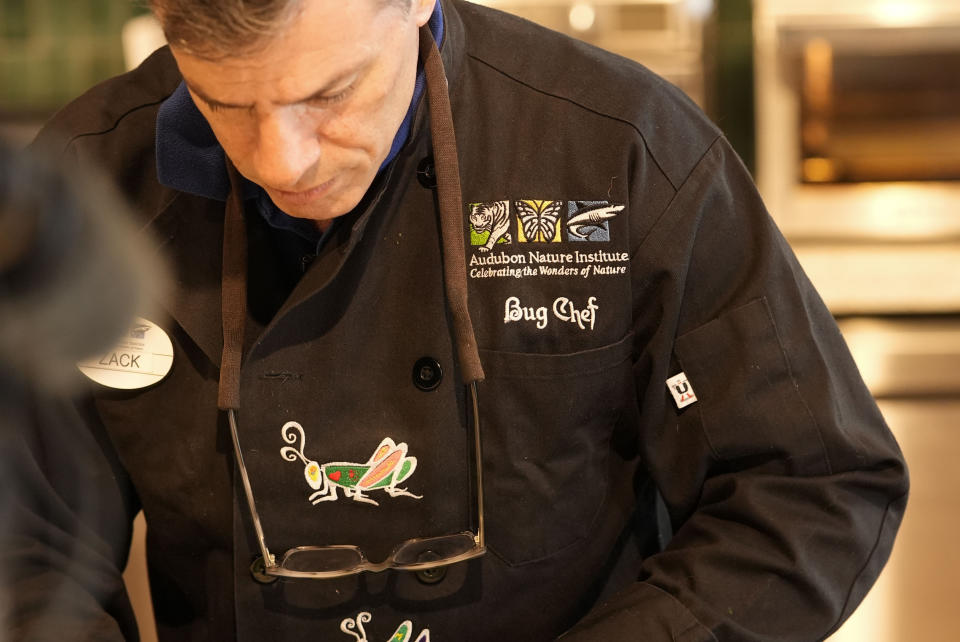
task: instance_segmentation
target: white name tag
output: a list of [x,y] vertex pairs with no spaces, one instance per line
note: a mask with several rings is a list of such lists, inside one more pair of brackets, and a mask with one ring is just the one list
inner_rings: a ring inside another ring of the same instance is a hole
[[696,402],[697,398],[689,381],[684,372],[680,373],[668,379],[666,383],[678,409],[684,408]]
[[138,389],[147,387],[163,379],[169,372],[172,366],[173,356],[172,343],[167,334],[157,325],[143,318],[137,318],[127,333],[114,347],[100,355],[79,363],[78,367],[82,373],[92,380],[105,386],[116,389]]

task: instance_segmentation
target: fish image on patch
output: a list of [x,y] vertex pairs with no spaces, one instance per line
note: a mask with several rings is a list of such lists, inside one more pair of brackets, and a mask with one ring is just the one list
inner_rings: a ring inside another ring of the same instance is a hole
[[610,242],[609,220],[614,218],[625,206],[612,204],[607,201],[568,201],[566,226],[568,241],[581,242],[589,241],[596,242]]
[[560,225],[561,211],[565,202],[550,200],[519,200],[514,202],[518,223],[518,243],[559,243],[562,239]]
[[510,233],[509,200],[484,203],[469,203],[470,245],[478,247],[479,252],[489,252],[495,244],[508,244],[512,242],[512,237]]
[[391,497],[405,496],[415,499],[423,499],[404,488],[399,488],[398,484],[408,479],[416,470],[417,458],[407,456],[408,445],[404,442],[397,444],[389,437],[384,438],[365,463],[345,462],[330,462],[321,464],[304,456],[305,434],[301,425],[295,421],[288,421],[281,429],[281,435],[285,443],[291,444],[280,449],[282,459],[291,462],[301,461],[304,465],[304,477],[309,487],[315,491],[308,498],[312,504],[339,499],[337,489],[343,490],[344,496],[353,500],[378,506],[378,502],[367,495],[363,491],[383,490]]

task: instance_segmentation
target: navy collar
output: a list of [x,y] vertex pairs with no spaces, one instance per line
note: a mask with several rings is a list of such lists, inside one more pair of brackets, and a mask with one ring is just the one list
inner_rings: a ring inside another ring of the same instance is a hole
[[[207,122],[192,100],[184,81],[161,105],[157,116],[156,135],[156,156],[158,181],[166,187],[215,200],[226,201],[230,188],[224,152]],[[312,242],[319,240],[320,232],[310,221],[289,216],[274,205],[264,190],[252,182],[244,180],[244,199],[256,199],[258,210],[272,227],[292,231]],[[381,172],[392,162],[408,139],[415,112],[425,88],[425,76],[421,60],[418,65],[413,97],[408,111],[395,136],[387,157],[380,168]],[[438,0],[428,25],[437,43],[442,42],[444,28],[441,4]]]

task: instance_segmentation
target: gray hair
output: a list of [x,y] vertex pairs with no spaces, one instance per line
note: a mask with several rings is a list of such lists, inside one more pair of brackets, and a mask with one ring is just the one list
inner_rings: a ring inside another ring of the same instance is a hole
[[[147,0],[151,9],[159,20],[167,40],[172,46],[196,56],[213,60],[229,56],[255,53],[299,16],[308,0]],[[413,0],[376,0],[382,6],[394,6],[408,12]]]

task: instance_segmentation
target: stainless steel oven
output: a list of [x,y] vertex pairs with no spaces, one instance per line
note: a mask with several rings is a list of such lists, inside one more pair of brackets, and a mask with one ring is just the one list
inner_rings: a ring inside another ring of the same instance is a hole
[[705,32],[714,10],[715,0],[472,0],[525,18],[642,63],[680,88],[702,107],[706,104],[708,81],[703,60]]
[[960,559],[952,540],[960,523],[960,469],[954,464],[960,453],[960,0],[754,0],[755,58],[757,109],[757,179],[771,213],[790,241],[803,266],[835,315],[864,377],[904,450],[911,473],[911,499],[891,559],[873,590],[847,624],[829,639],[833,642],[953,641],[960,622],[956,601]]
[[960,278],[960,232],[960,0],[754,0],[758,183],[772,213],[830,306],[841,313],[960,311]]

